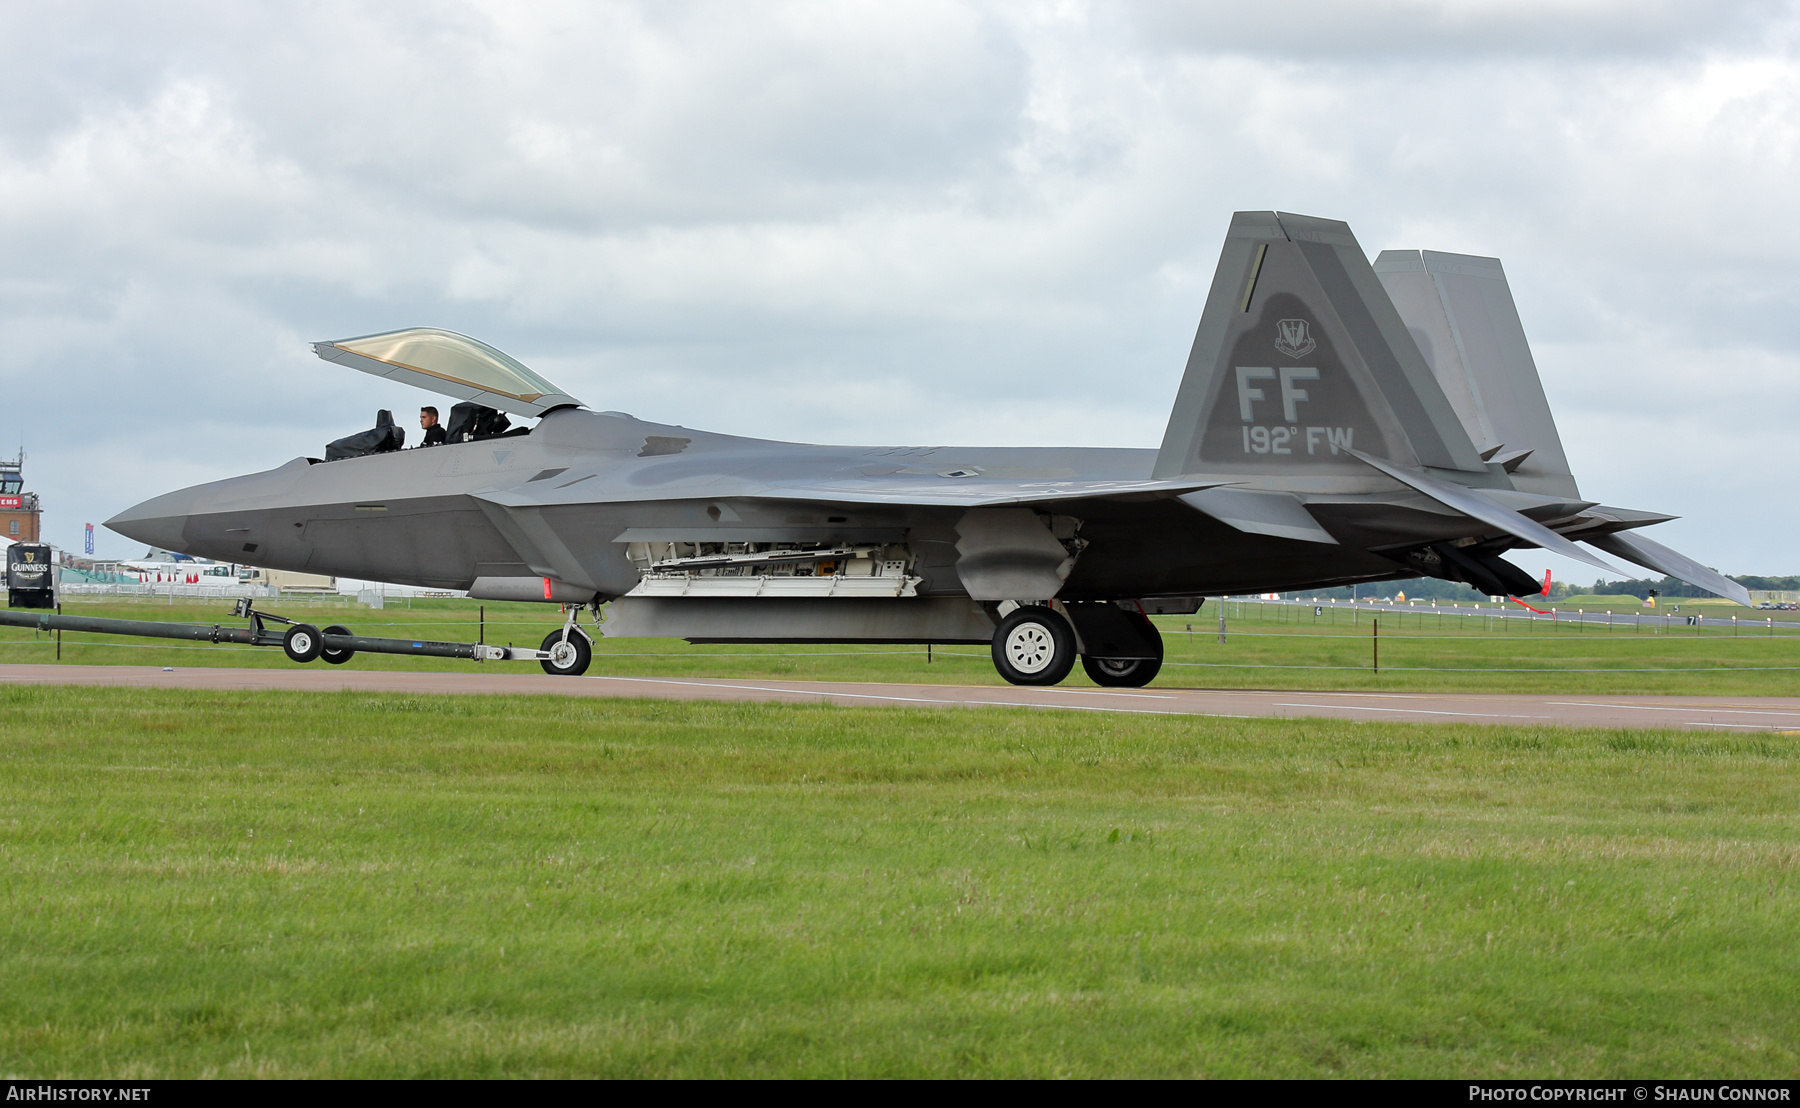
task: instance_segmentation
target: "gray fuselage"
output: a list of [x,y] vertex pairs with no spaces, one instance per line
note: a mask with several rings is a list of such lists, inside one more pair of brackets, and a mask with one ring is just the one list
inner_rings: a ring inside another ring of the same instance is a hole
[[[466,589],[478,578],[549,576],[612,598],[632,590],[640,575],[624,552],[628,531],[667,533],[758,541],[905,541],[915,553],[920,595],[960,596],[956,525],[966,509],[956,503],[918,505],[924,495],[977,497],[986,486],[1054,490],[1067,483],[1147,480],[1157,451],[1140,449],[810,446],[716,434],[566,407],[551,412],[528,434],[322,463],[300,458],[271,471],[195,486],[146,501],[108,521],[111,528],[156,546],[222,561],[432,588]],[[1366,549],[1379,544],[1410,545],[1454,536],[1467,527],[1422,497],[1396,496],[1388,482],[1336,480],[1309,491],[1308,507],[1344,546],[1295,541],[1235,530],[1171,496],[1067,499],[1050,509],[1079,521],[1084,548],[1060,596],[1076,600],[1288,589],[1408,576],[1413,572]],[[1295,483],[1237,479],[1234,483],[1287,487]]]

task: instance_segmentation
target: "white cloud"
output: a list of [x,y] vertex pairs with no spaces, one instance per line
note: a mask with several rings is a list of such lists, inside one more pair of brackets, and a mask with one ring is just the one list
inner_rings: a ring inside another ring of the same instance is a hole
[[1784,216],[1795,189],[1800,87],[1793,4],[1391,2],[1370,4],[768,4],[317,5],[295,10],[219,4],[16,6],[0,14],[0,442],[24,432],[57,542],[156,490],[278,463],[416,397],[312,362],[304,341],[428,323],[473,333],[517,355],[591,403],[694,426],[796,439],[1156,445],[1231,210],[1270,207],[1350,219],[1366,248],[1424,247],[1504,257],[1566,442],[1588,496],[1687,516],[1663,530],[1670,542],[1727,571],[1793,571],[1798,525],[1769,508],[1787,473],[1800,401],[1799,233]]

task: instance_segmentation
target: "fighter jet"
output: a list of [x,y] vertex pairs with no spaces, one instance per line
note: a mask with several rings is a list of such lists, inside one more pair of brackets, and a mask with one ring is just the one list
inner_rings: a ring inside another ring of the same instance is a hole
[[[266,567],[463,591],[476,598],[549,602],[590,611],[597,635],[679,637],[693,642],[986,644],[1006,681],[1055,685],[1079,662],[1098,685],[1140,687],[1157,675],[1164,649],[1149,614],[1195,612],[1207,597],[1428,577],[1464,582],[1485,595],[1534,595],[1541,586],[1502,555],[1534,546],[1622,575],[1604,553],[1747,604],[1742,586],[1635,532],[1673,517],[1585,500],[1571,472],[1499,260],[1419,250],[1386,250],[1371,265],[1346,223],[1279,212],[1234,214],[1160,449],[817,446],[711,433],[588,408],[505,353],[453,331],[419,328],[314,344],[321,359],[455,398],[446,445],[403,450],[391,418],[313,458],[155,497],[107,521],[113,530],[162,549]],[[547,638],[548,672],[580,675],[591,661],[589,631]]]

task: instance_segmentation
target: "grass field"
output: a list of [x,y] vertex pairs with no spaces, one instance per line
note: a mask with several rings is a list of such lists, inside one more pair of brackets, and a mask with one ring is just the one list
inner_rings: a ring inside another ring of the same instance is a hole
[[3,687],[0,698],[0,1073],[23,1076],[907,1075],[1792,1076],[1800,1059],[1799,773],[1791,737],[1112,716],[1006,710],[943,712],[768,705]]
[[[1194,616],[1158,617],[1169,656],[1157,685],[1179,687],[1721,695],[1800,695],[1800,633],[1745,622],[1735,633],[1728,622],[1734,607],[1707,607],[1707,626],[1689,627],[1679,617],[1665,634],[1656,621],[1638,627],[1621,614],[1617,626],[1526,623],[1429,609],[1380,614],[1380,674],[1372,672],[1371,613],[1329,609],[1315,618],[1311,608],[1227,602],[1227,643],[1218,644],[1216,601]],[[985,648],[957,646],[913,647],[690,645],[678,640],[602,639],[590,673],[999,684]],[[268,610],[324,626],[335,623],[376,636],[475,641],[480,605],[463,600],[416,600],[413,608],[270,603]],[[68,634],[61,645],[65,663],[176,666],[290,666],[281,650]],[[69,603],[68,612],[111,617],[233,624],[228,602],[140,603]],[[553,606],[487,604],[486,641],[535,645],[561,621]],[[0,662],[48,662],[55,659],[55,637],[0,627]],[[346,668],[471,670],[473,662],[359,654]],[[500,663],[501,668],[538,672],[529,663]],[[1088,684],[1078,667],[1068,683]]]

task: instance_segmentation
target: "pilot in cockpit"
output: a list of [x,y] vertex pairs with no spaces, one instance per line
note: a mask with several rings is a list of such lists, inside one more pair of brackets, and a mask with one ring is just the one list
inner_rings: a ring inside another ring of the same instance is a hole
[[421,446],[428,447],[442,444],[446,442],[446,431],[440,423],[438,410],[433,406],[426,406],[421,408],[420,425],[424,432],[423,439]]

